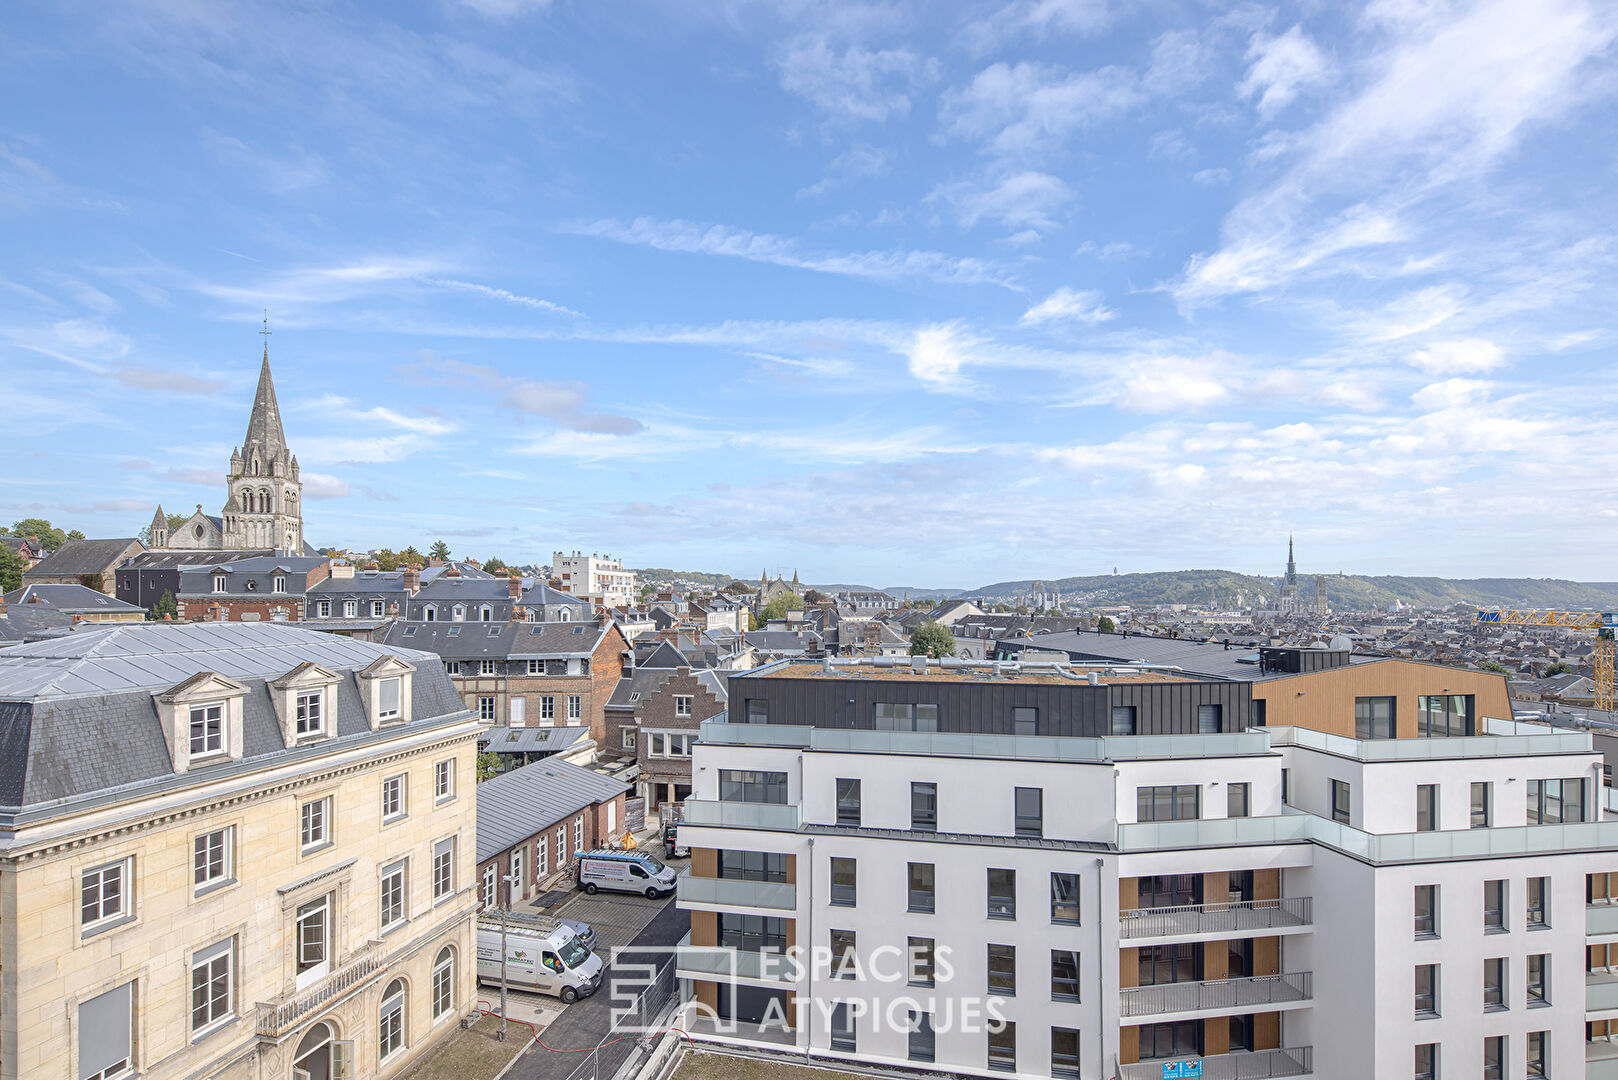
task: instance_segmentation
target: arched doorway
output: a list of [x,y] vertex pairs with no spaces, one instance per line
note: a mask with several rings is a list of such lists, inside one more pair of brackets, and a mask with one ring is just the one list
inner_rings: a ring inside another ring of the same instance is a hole
[[314,1024],[300,1041],[294,1054],[293,1069],[293,1080],[334,1080],[332,1055],[334,1042],[332,1030],[327,1023]]

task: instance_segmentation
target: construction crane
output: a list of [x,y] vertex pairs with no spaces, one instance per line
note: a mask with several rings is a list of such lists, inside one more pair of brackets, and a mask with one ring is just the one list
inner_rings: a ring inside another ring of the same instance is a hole
[[1594,678],[1594,703],[1596,708],[1609,711],[1615,709],[1615,633],[1618,629],[1618,614],[1545,610],[1522,610],[1496,608],[1478,610],[1474,623],[1525,626],[1551,626],[1574,630],[1594,630],[1597,634],[1593,656]]

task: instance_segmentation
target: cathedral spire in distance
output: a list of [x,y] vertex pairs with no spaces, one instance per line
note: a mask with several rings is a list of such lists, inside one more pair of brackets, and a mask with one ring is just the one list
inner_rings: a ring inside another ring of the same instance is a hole
[[286,443],[271,373],[266,342],[254,401],[245,438],[241,449],[244,460],[251,461],[255,449],[266,466],[286,453]]
[[1297,585],[1297,576],[1294,555],[1293,537],[1289,533],[1288,556],[1285,580],[1286,584],[1291,585]]

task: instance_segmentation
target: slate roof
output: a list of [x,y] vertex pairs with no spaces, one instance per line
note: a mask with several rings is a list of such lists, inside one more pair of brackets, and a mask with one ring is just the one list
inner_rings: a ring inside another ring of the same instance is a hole
[[142,552],[132,557],[126,565],[134,569],[168,569],[180,567],[211,567],[220,564],[222,557],[226,561],[276,555],[274,549],[247,549],[229,552],[205,550],[162,550]]
[[494,726],[483,730],[478,737],[480,751],[503,753],[556,753],[566,750],[581,740],[589,738],[589,727],[570,725],[550,727],[522,727]]
[[584,768],[551,757],[505,773],[477,785],[476,859],[486,860],[590,806],[628,792],[628,785]]
[[592,655],[605,630],[592,623],[558,622],[543,623],[475,622],[396,620],[384,635],[383,641],[391,646],[426,650],[449,659],[509,658],[514,659],[540,659],[585,658]]
[[609,709],[631,709],[641,701],[655,693],[674,672],[673,668],[637,668],[626,674],[618,681],[605,707]]
[[140,546],[136,538],[70,540],[26,572],[30,576],[39,577],[102,573],[117,564],[131,545]]
[[658,643],[645,658],[637,660],[637,668],[661,668],[670,669],[689,666],[689,662],[674,644],[665,640]]
[[543,605],[571,605],[587,611],[592,607],[589,601],[574,595],[554,589],[543,583],[535,583],[524,592],[520,602],[525,606],[535,607]]
[[[89,796],[108,797],[142,784],[156,790],[190,785],[251,768],[268,756],[313,757],[390,736],[393,729],[371,732],[354,674],[390,653],[417,667],[412,683],[412,721],[402,730],[429,729],[470,715],[436,657],[279,624],[217,622],[192,624],[115,624],[0,650],[0,807],[31,807]],[[223,761],[175,774],[153,696],[203,672],[214,672],[245,685],[242,762]],[[304,662],[315,662],[338,674],[335,715],[336,738],[293,749],[286,748],[267,684]]]
[[[1222,643],[1133,634],[1127,635],[1074,631],[1005,639],[1000,643],[1013,647],[1064,652],[1073,660],[1089,660],[1177,667],[1190,674],[1240,681],[1255,681],[1280,676],[1277,672],[1261,672],[1258,662],[1258,649],[1251,646],[1233,646],[1227,650]],[[1350,664],[1372,662],[1382,658],[1354,655],[1350,657]]]
[[92,612],[119,613],[144,613],[145,609],[78,584],[29,584],[4,596],[7,606],[18,606],[27,604],[48,606],[69,615]]
[[245,574],[262,573],[280,568],[299,573],[306,573],[327,560],[323,557],[273,553],[240,558],[233,552],[217,552],[212,562],[198,562],[193,568],[217,569],[229,573]]
[[779,630],[748,631],[744,638],[747,644],[765,652],[787,654],[808,652],[819,643],[819,635],[812,632],[803,632]]
[[307,594],[313,597],[325,595],[334,596],[340,595],[401,594],[405,592],[402,572],[397,571],[389,572],[377,571],[373,572],[358,572],[351,578],[328,577],[308,588]]
[[12,645],[39,640],[72,632],[75,624],[73,616],[44,605],[30,605],[25,608],[10,607],[5,616],[0,617],[0,645]]
[[422,602],[437,602],[510,601],[508,579],[489,577],[475,578],[438,576],[422,585],[413,599]]

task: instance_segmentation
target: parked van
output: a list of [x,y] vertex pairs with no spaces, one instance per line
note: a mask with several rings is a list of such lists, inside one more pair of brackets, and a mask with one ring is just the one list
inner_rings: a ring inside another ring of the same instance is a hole
[[[592,953],[570,927],[558,923],[547,931],[514,921],[505,928],[505,973],[508,986],[558,996],[565,1004],[593,994],[600,986],[604,966],[600,957]],[[498,918],[482,917],[477,926],[478,974],[479,982],[496,985],[501,982],[501,948],[502,930]]]
[[639,893],[653,899],[675,889],[676,873],[655,857],[644,851],[613,851],[599,850],[579,855],[576,864],[577,883],[586,893],[594,894],[599,890]]

